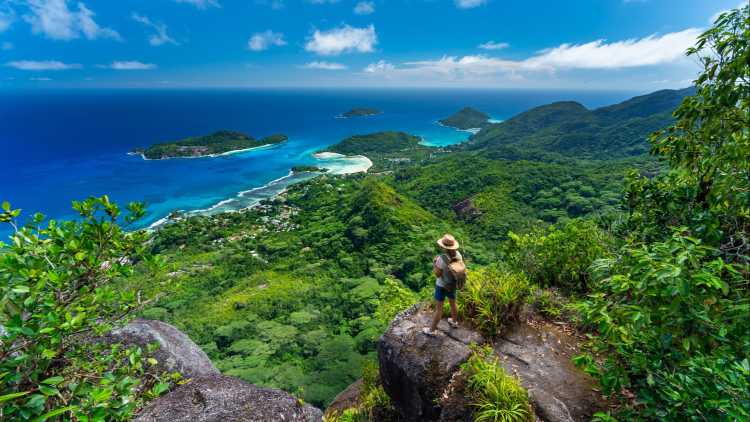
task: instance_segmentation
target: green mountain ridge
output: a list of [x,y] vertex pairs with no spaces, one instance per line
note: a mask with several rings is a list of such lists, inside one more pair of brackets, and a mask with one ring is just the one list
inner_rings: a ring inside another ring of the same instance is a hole
[[663,90],[630,99],[621,103],[592,110],[588,109],[579,103],[570,101],[558,102],[537,107],[499,123],[489,125],[473,136],[470,141],[457,148],[465,150],[483,150],[499,155],[510,156],[517,150],[525,154],[548,153],[580,158],[595,159],[621,158],[640,155],[648,152],[647,138],[649,134],[670,124],[673,120],[671,113],[684,97],[694,92],[694,87],[680,90]]

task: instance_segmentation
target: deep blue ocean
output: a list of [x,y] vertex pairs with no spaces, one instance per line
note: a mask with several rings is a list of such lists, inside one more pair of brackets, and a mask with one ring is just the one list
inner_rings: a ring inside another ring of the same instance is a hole
[[[140,226],[148,226],[176,210],[203,210],[222,203],[218,210],[247,205],[293,181],[286,177],[293,165],[317,163],[311,154],[350,135],[386,130],[400,130],[423,136],[426,144],[437,146],[464,142],[470,134],[437,125],[436,121],[468,105],[487,112],[495,119],[502,120],[535,106],[559,100],[576,100],[591,108],[616,103],[636,94],[631,92],[484,90],[331,90],[94,90],[26,91],[0,92],[0,169],[0,201],[7,200],[28,215],[38,211],[52,218],[75,218],[69,203],[89,196],[107,194],[116,202],[143,201],[148,204],[148,214]],[[277,147],[212,158],[148,161],[126,153],[136,147],[209,133],[219,129],[238,130],[256,137],[277,133],[288,134],[289,140]],[[359,106],[379,108],[384,114],[370,117],[343,119],[334,118],[340,113]],[[8,233],[8,227],[0,227],[0,233]]]

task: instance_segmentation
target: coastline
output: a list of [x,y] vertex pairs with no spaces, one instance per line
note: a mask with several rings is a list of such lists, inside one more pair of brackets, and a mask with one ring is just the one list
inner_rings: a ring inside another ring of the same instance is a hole
[[[343,175],[367,172],[373,164],[370,159],[362,155],[350,156],[329,152],[311,154],[319,162],[320,167],[328,169],[327,173],[311,172],[302,172],[296,173],[290,170],[289,173],[260,186],[241,191],[233,197],[224,199],[206,208],[188,211],[174,210],[167,215],[157,220],[147,227],[146,230],[152,231],[170,223],[188,217],[203,215],[208,216],[226,212],[240,212],[257,206],[261,201],[275,198],[284,193],[289,186],[326,174]],[[170,218],[170,215],[175,212],[181,213],[185,217]]]
[[322,152],[314,153],[312,156],[318,160],[323,168],[327,168],[330,174],[342,175],[363,172],[367,172],[373,165],[372,161],[367,157],[363,155],[357,155],[349,156],[337,153],[324,151]]
[[474,128],[462,129],[457,127],[446,125],[441,122],[438,120],[434,122],[440,126],[462,132],[467,132],[473,134],[477,134],[483,128]]
[[144,153],[140,153],[132,151],[127,153],[127,155],[139,155],[143,160],[148,161],[158,161],[176,159],[188,159],[209,158],[213,158],[247,152],[255,150],[264,149],[275,146],[281,143],[276,143],[274,144],[266,144],[254,147],[246,148],[244,149],[232,150],[221,153],[196,156],[179,156],[173,157],[159,158],[153,159],[145,157]]

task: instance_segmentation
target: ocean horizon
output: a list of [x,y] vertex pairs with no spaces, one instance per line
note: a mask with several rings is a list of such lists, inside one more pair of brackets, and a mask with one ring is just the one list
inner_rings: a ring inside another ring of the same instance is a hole
[[[0,200],[8,200],[14,208],[22,208],[26,217],[38,211],[54,219],[69,219],[77,217],[70,207],[71,201],[106,194],[115,202],[141,201],[147,203],[147,215],[136,227],[149,227],[175,211],[216,213],[244,208],[281,191],[290,184],[313,176],[306,174],[290,174],[291,167],[298,165],[318,165],[343,174],[363,165],[362,161],[343,158],[317,159],[312,154],[353,135],[388,130],[408,132],[422,137],[426,145],[439,147],[464,142],[472,134],[440,125],[436,122],[465,106],[472,106],[489,114],[493,119],[502,120],[534,107],[556,101],[573,100],[594,108],[619,102],[638,94],[630,91],[566,91],[443,89],[203,89],[171,90],[80,90],[8,91],[0,93],[0,130],[3,140],[3,151],[0,161],[4,174],[0,188]],[[220,129],[237,130],[258,138],[276,133],[286,134],[290,138],[282,144],[221,156],[191,159],[143,160],[140,156],[127,154],[134,148],[213,132]],[[380,115],[342,119],[335,116],[354,107],[373,107],[383,111]]]

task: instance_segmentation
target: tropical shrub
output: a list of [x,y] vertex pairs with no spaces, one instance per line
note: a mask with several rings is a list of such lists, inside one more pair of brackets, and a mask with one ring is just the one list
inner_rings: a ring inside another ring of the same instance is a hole
[[[142,378],[145,367],[157,362],[145,357],[142,349],[92,343],[87,339],[105,333],[135,309],[137,302],[134,293],[114,288],[112,279],[131,273],[131,261],[143,258],[144,234],[138,232],[126,233],[118,224],[121,214],[120,208],[105,196],[72,203],[73,207],[80,215],[79,221],[58,222],[51,220],[43,227],[43,216],[37,213],[26,227],[18,227],[16,222],[21,210],[13,210],[7,202],[3,203],[0,221],[13,226],[10,246],[0,242],[0,345],[0,420],[27,420],[66,419],[96,421],[129,419],[144,399],[156,396],[168,388],[169,384],[153,378]],[[122,219],[127,225],[144,214],[141,205],[133,203],[128,206],[128,212]]]
[[600,366],[587,356],[578,359],[592,373],[597,375],[606,394],[618,393],[625,388],[634,390],[643,404],[642,414],[649,418],[675,420],[704,420],[745,419],[750,416],[750,400],[747,393],[750,382],[750,365],[747,360],[750,347],[750,302],[747,296],[747,279],[736,265],[726,263],[717,256],[718,250],[706,246],[699,240],[676,233],[670,240],[641,248],[626,247],[617,258],[598,261],[593,269],[597,277],[597,290],[578,306],[583,322],[596,330],[595,352],[606,352],[606,358]]
[[526,277],[522,274],[498,267],[486,267],[469,271],[466,285],[457,296],[457,304],[461,318],[468,320],[480,331],[491,337],[497,335],[507,322],[517,318],[525,299],[529,292],[529,283]]
[[750,168],[747,163],[750,152],[750,47],[750,5],[718,16],[713,27],[698,37],[697,44],[687,52],[699,58],[705,69],[696,81],[696,95],[686,98],[675,112],[677,123],[665,131],[654,134],[652,153],[670,164],[669,170],[650,179],[633,174],[629,177],[626,198],[628,209],[628,244],[614,258],[597,262],[592,268],[597,280],[593,294],[579,306],[584,322],[595,328],[594,350],[607,353],[604,361],[598,364],[588,355],[577,360],[599,379],[606,393],[619,393],[624,388],[634,391],[638,405],[627,410],[627,419],[668,420],[750,420],[750,318]]
[[474,421],[479,422],[489,421],[494,422],[528,422],[533,421],[533,413],[530,406],[527,391],[522,387],[517,379],[507,374],[493,354],[491,348],[487,347],[482,349],[477,349],[461,367],[467,378],[466,388],[469,395],[471,404],[474,409]]
[[528,233],[519,235],[511,232],[508,240],[502,245],[505,256],[510,265],[528,275],[530,279],[545,287],[555,286],[571,291],[585,292],[589,289],[590,279],[588,268],[597,259],[607,256],[612,246],[611,237],[590,220],[581,220],[575,219],[560,225],[534,229]]
[[704,69],[695,82],[697,94],[685,98],[674,114],[678,120],[674,125],[652,136],[652,153],[670,164],[670,171],[652,179],[630,175],[626,197],[630,213],[630,223],[641,241],[670,237],[671,228],[679,226],[689,227],[693,235],[720,249],[727,260],[749,263],[750,247],[750,167],[747,162],[750,155],[750,45],[750,6],[746,5],[718,17],[713,27],[698,37],[696,45],[688,50],[688,54],[699,60]]

